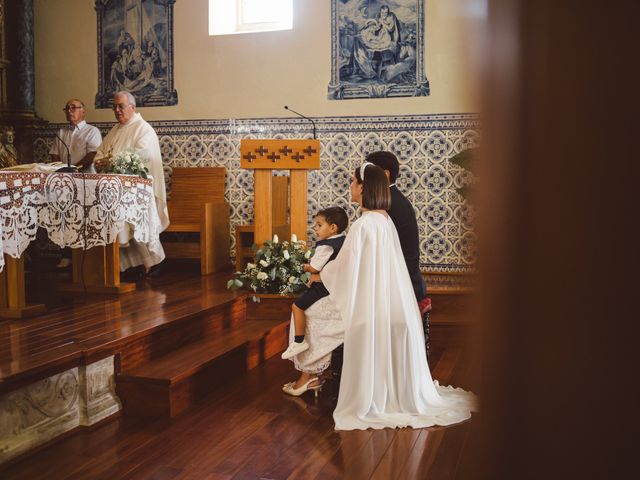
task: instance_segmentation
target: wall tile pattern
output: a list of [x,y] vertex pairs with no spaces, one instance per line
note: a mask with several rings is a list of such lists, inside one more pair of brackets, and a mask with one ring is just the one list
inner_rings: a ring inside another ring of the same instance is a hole
[[[474,209],[456,193],[456,188],[471,180],[470,173],[450,163],[446,159],[465,149],[478,145],[480,124],[477,114],[438,114],[430,115],[368,117],[325,117],[316,119],[317,135],[321,142],[321,170],[310,171],[308,184],[309,238],[314,238],[310,227],[313,213],[328,206],[339,205],[346,209],[353,222],[357,217],[357,209],[349,200],[349,187],[354,170],[369,151],[390,150],[399,158],[401,169],[397,184],[414,206],[420,230],[422,267],[431,272],[472,271],[476,255],[476,236],[472,229]],[[240,168],[240,140],[244,138],[312,138],[312,123],[303,119],[274,119],[151,121],[159,136],[163,157],[166,181],[169,191],[172,167],[224,166],[227,170],[225,196],[231,208],[231,255],[235,254],[233,226],[252,222],[253,217],[253,173]],[[61,126],[53,124],[38,131],[34,144],[36,161],[44,161],[53,138],[53,130]],[[106,134],[112,124],[98,123],[98,127]]]

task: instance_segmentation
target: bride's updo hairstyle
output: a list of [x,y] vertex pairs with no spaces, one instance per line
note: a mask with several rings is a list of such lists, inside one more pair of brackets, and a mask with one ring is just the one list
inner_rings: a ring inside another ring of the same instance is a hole
[[355,170],[355,178],[359,184],[363,184],[362,201],[361,207],[371,210],[388,210],[391,205],[391,194],[389,188],[389,183],[386,175],[381,168],[366,161],[363,165]]

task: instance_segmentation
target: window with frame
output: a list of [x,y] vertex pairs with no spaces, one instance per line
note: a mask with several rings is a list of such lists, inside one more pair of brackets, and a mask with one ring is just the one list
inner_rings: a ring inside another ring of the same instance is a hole
[[220,35],[276,31],[281,30],[292,30],[293,14],[292,0],[209,0],[209,35]]

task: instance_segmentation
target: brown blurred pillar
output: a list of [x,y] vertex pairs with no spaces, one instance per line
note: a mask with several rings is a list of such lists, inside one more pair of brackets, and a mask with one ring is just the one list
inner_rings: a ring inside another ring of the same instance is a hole
[[15,143],[18,153],[18,157],[21,163],[31,163],[33,159],[33,131],[35,127],[43,124],[43,120],[38,117],[35,110],[35,74],[34,51],[34,0],[3,0],[1,7],[0,21],[1,25],[0,30],[2,47],[0,51],[0,79],[2,83],[3,97],[0,103],[0,124],[6,124],[12,126],[15,130]]
[[458,478],[525,479],[606,479],[629,478],[625,472],[637,470],[635,455],[638,397],[631,393],[638,381],[639,335],[638,236],[633,233],[638,219],[638,161],[638,78],[636,74],[639,7],[636,1],[489,0],[487,79],[484,112],[486,120],[482,178],[481,270],[484,305],[482,310],[484,362],[481,421],[483,429],[474,439],[475,453]]

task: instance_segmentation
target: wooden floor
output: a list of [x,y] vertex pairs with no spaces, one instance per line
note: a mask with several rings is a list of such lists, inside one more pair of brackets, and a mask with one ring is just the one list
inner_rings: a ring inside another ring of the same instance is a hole
[[28,383],[32,377],[44,377],[48,370],[63,371],[65,365],[76,366],[81,357],[88,358],[97,353],[105,357],[105,351],[117,348],[119,342],[129,341],[134,337],[167,325],[176,320],[200,314],[238,297],[238,293],[228,291],[225,286],[228,275],[213,275],[202,277],[192,267],[170,270],[160,277],[139,282],[137,291],[119,296],[94,295],[79,293],[57,293],[55,287],[65,277],[54,273],[39,275],[28,284],[28,292],[35,300],[47,304],[47,313],[33,318],[14,320],[0,320],[0,393],[20,383]]
[[[191,410],[171,420],[153,420],[122,417],[89,430],[80,431],[0,467],[0,479],[17,479],[210,479],[361,478],[400,479],[425,478],[434,479],[465,478],[466,464],[461,463],[467,439],[478,422],[477,416],[463,424],[446,428],[378,430],[335,432],[331,414],[336,402],[336,386],[328,382],[316,400],[311,392],[298,399],[281,393],[281,386],[297,376],[291,362],[274,357],[261,366],[235,377],[230,376],[228,381]],[[443,322],[431,328],[431,371],[440,382],[475,390],[477,385],[476,364],[470,354],[470,326],[446,325],[447,311],[438,311],[437,302],[431,319]]]

